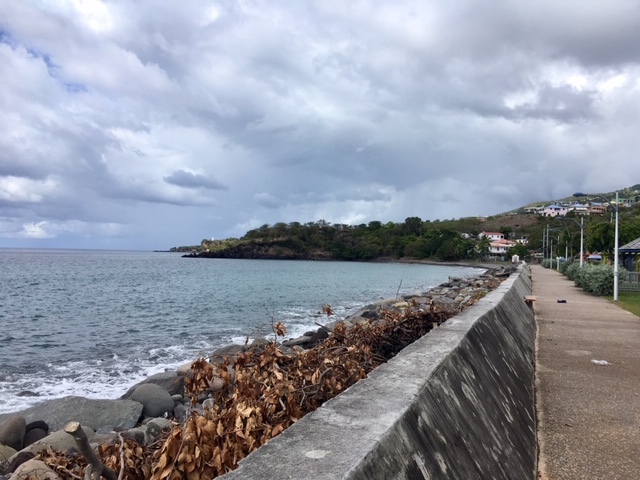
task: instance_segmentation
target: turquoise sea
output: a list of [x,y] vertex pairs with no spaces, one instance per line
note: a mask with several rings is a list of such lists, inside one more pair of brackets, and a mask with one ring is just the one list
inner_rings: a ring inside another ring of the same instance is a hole
[[[447,280],[448,276],[472,276],[481,270],[466,267],[411,264],[209,259],[182,258],[180,254],[153,252],[0,249],[0,413],[20,410],[40,401],[67,395],[78,395],[94,398],[116,398],[145,376],[171,369],[228,343],[244,343],[246,339],[271,335],[271,318],[286,324],[289,337],[295,337],[324,323],[347,316],[368,303],[395,296],[400,285],[400,295],[426,290]],[[330,320],[320,312],[322,304],[330,304],[335,314]]]

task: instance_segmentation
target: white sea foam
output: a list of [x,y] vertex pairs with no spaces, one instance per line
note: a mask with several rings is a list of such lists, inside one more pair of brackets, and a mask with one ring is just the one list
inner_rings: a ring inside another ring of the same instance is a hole
[[0,413],[19,411],[44,401],[70,396],[78,396],[95,399],[115,399],[123,395],[130,387],[154,374],[175,370],[181,365],[196,358],[198,348],[211,350],[215,347],[199,344],[187,349],[179,345],[150,349],[147,359],[133,357],[126,360],[115,355],[108,361],[101,360],[87,361],[75,361],[60,365],[47,364],[46,373],[20,374],[7,381],[0,382]]
[[[0,318],[0,383],[0,413],[18,411],[45,400],[74,395],[96,398],[118,398],[131,386],[151,375],[173,369],[202,355],[207,356],[218,347],[231,343],[243,344],[258,337],[273,338],[272,321],[281,321],[287,328],[286,338],[294,338],[323,324],[342,319],[353,313],[366,302],[396,295],[401,278],[404,289],[400,294],[422,290],[446,280],[449,275],[470,275],[470,269],[399,264],[375,264],[332,262],[227,261],[223,260],[186,261],[178,255],[146,252],[44,251],[0,251],[0,282],[7,291]],[[334,312],[332,317],[321,314],[322,303],[330,303]]]

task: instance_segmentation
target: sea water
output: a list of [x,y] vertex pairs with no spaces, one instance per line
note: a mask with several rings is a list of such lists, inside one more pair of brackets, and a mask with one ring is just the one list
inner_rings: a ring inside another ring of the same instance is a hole
[[[0,249],[0,413],[20,410],[44,400],[70,395],[77,395],[93,398],[118,398],[132,385],[150,375],[172,369],[229,343],[244,343],[260,336],[273,338],[272,322],[283,322],[288,330],[286,338],[296,337],[323,324],[350,315],[366,304],[382,299],[429,289],[447,280],[449,276],[472,276],[481,270],[464,267],[416,264],[207,259],[182,258],[180,254],[153,252]],[[321,312],[323,304],[330,304],[335,315],[329,318]]]

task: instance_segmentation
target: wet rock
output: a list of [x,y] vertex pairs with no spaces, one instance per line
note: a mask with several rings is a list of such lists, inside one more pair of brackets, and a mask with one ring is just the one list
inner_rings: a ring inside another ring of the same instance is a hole
[[15,396],[22,397],[36,397],[40,396],[39,393],[32,391],[28,390],[24,390],[20,392]]
[[4,421],[0,427],[0,444],[2,444],[10,447],[17,451],[21,450],[23,447],[24,437],[26,433],[26,419],[21,415],[15,415]]
[[24,439],[23,446],[25,447],[30,445],[44,438],[48,435],[48,431],[46,431],[40,428],[32,428],[26,432]]
[[375,320],[379,318],[379,312],[375,311],[367,310],[365,310],[358,315],[362,317],[369,320]]
[[308,345],[308,348],[312,348],[321,342],[329,336],[328,332],[324,329],[320,328],[310,337]]
[[44,430],[48,435],[49,431],[49,425],[45,422],[41,420],[36,420],[28,423],[27,423],[26,427],[26,431],[28,432],[33,429],[39,429]]
[[[76,449],[76,444],[74,438],[63,430],[59,430],[52,433],[46,437],[24,448],[10,459],[11,461],[23,452],[30,452],[36,454],[48,447],[64,452],[72,449]],[[86,426],[82,425],[84,431],[90,442],[95,435],[94,430]]]
[[169,371],[153,375],[140,382],[129,389],[120,399],[130,399],[133,392],[137,387],[143,384],[154,384],[158,385],[168,392],[171,395],[178,394],[182,395],[184,392],[184,376],[179,376],[177,372],[173,371]]
[[40,460],[31,459],[20,465],[15,471],[10,478],[10,480],[28,479],[33,480],[59,480],[60,478],[47,464]]
[[223,389],[225,385],[225,381],[221,377],[217,376],[214,375],[208,383],[209,385],[209,391],[213,392],[217,392]]
[[7,473],[13,473],[21,465],[29,460],[33,459],[35,456],[35,454],[31,452],[16,452],[9,460],[9,465],[7,469]]
[[190,376],[192,372],[191,367],[191,366],[193,362],[188,362],[178,367],[176,374],[181,377],[186,377]]
[[355,315],[348,317],[344,320],[347,320],[354,325],[364,323],[369,323],[369,319],[363,317],[359,315]]
[[259,349],[263,349],[266,345],[270,343],[270,342],[271,341],[264,337],[256,337],[252,342],[250,346],[250,349],[254,350]]
[[285,346],[287,347],[291,347],[303,345],[308,344],[311,338],[311,337],[306,336],[303,336],[287,340],[281,343]]
[[140,445],[146,445],[146,427],[136,427],[136,428],[126,430],[119,433],[124,438],[132,440]]
[[8,446],[1,444],[0,445],[0,472],[1,472],[4,465],[8,464],[9,458],[10,458],[18,452],[14,449]]
[[163,418],[156,418],[149,421],[146,425],[146,434],[145,441],[147,445],[153,443],[160,435],[163,431],[167,430],[171,430],[173,427],[173,423],[167,419]]
[[447,296],[443,296],[441,297],[437,297],[432,300],[432,307],[438,311],[450,314],[456,313],[458,309],[457,303],[451,298]]
[[175,420],[179,423],[183,423],[186,419],[189,409],[188,405],[180,404],[175,406],[173,412]]
[[170,395],[165,389],[158,385],[153,383],[143,383],[135,388],[128,400],[137,402],[143,405],[142,414],[145,417],[156,417],[163,416],[166,412],[171,413],[174,409],[174,402]]
[[69,396],[58,399],[48,400],[18,413],[30,422],[42,419],[53,430],[62,429],[67,422],[74,420],[95,430],[105,425],[113,425],[120,428],[130,428],[136,425],[142,411],[142,404],[128,400],[97,400],[74,396]]
[[118,440],[118,433],[114,431],[103,431],[100,433],[96,432],[89,442],[92,448],[96,449],[100,445],[108,444],[112,444]]
[[295,350],[296,349],[300,347],[290,347],[282,346],[281,344],[280,349],[281,353],[286,354],[284,355],[293,354]]
[[222,362],[224,356],[231,358],[235,356],[238,353],[244,350],[244,347],[240,345],[232,344],[218,349],[213,352],[209,360],[211,363]]

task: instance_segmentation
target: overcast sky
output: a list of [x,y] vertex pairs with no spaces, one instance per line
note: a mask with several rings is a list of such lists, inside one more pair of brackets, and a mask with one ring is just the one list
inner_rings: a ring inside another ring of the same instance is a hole
[[265,223],[326,220],[333,223],[401,222],[410,215],[432,220],[500,213],[531,202],[562,197],[577,191],[610,191],[640,183],[640,0],[387,1],[191,0],[0,0],[0,247],[36,247],[161,249],[199,243],[203,238],[236,237]]

